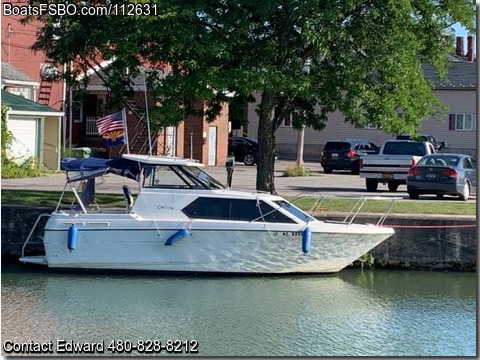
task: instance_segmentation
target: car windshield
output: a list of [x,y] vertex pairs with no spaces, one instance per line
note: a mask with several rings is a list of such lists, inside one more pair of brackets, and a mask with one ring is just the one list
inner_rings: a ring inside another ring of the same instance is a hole
[[330,151],[348,151],[350,148],[350,143],[344,142],[327,142],[326,147],[325,145],[325,150]]
[[457,166],[459,159],[457,156],[453,156],[443,155],[441,156],[426,156],[421,159],[418,163],[419,166],[425,165],[426,166]]

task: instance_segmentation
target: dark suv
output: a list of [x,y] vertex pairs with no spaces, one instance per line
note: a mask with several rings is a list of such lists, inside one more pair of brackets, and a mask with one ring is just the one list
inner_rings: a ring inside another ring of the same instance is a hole
[[[444,143],[438,142],[434,136],[430,135],[420,135],[419,138],[420,141],[425,141],[429,142],[434,146],[435,150],[442,150],[443,146]],[[396,140],[413,140],[411,135],[403,134],[397,136]]]
[[257,162],[258,144],[257,140],[252,138],[246,137],[230,136],[228,144],[228,155],[234,155],[236,161],[242,161],[246,165],[253,165]]
[[349,170],[354,174],[359,174],[360,158],[365,155],[372,154],[379,154],[379,148],[374,144],[367,140],[359,139],[340,139],[338,140],[332,140],[327,142],[322,153],[321,164],[325,173],[331,173],[335,170]]

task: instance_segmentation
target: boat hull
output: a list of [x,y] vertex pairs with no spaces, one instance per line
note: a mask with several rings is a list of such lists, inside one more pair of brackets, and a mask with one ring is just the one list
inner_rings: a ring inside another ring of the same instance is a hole
[[[168,228],[160,221],[138,221],[127,216],[123,220],[107,219],[91,221],[87,218],[76,218],[74,221],[78,227],[74,249],[69,249],[69,227],[72,222],[60,217],[50,219],[45,230],[44,243],[46,254],[46,263],[50,268],[67,269],[89,269],[142,271],[229,273],[258,273],[265,274],[300,273],[333,273],[341,270],[393,234],[393,230],[369,225],[362,225],[315,222],[309,225],[311,232],[310,245],[308,253],[304,253],[302,245],[304,229],[297,224],[280,224],[244,223],[223,225],[216,222],[176,223],[168,222]],[[21,261],[28,262],[28,257],[24,257]]]

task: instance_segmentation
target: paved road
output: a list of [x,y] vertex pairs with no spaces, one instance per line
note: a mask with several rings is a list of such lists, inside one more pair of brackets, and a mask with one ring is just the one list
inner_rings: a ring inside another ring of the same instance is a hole
[[[306,167],[312,172],[312,176],[306,177],[283,177],[283,172],[289,165],[293,165],[295,161],[277,160],[275,166],[275,184],[277,192],[284,196],[293,196],[298,194],[315,196],[362,197],[366,196],[397,197],[408,199],[405,185],[401,185],[398,192],[390,192],[385,185],[380,184],[378,192],[372,193],[367,192],[365,188],[365,180],[348,172],[335,172],[331,174],[324,174],[320,163],[307,162]],[[63,189],[65,176],[62,172],[51,176],[37,178],[15,179],[2,179],[1,189],[9,189],[48,190],[59,191]],[[246,166],[242,164],[236,164],[233,179],[233,188],[251,190],[255,190],[256,176],[256,166]],[[122,193],[122,185],[129,184],[133,192],[137,185],[134,181],[110,174],[97,181],[97,192],[114,193]],[[226,183],[226,171],[224,167],[205,167],[206,172],[223,183]],[[420,198],[436,200],[435,196],[429,197],[425,196]],[[452,197],[450,201],[460,201]],[[448,197],[441,201],[448,201]],[[476,201],[472,197],[469,201]]]

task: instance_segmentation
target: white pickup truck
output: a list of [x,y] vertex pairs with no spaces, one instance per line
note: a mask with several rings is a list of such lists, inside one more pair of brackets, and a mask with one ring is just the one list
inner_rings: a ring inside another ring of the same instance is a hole
[[370,192],[376,191],[379,183],[387,184],[390,191],[397,191],[399,184],[406,184],[407,173],[411,166],[415,165],[424,155],[436,153],[434,146],[429,142],[419,142],[407,140],[389,140],[383,144],[378,155],[371,155],[361,158],[360,165],[360,177],[366,179],[366,189]]

